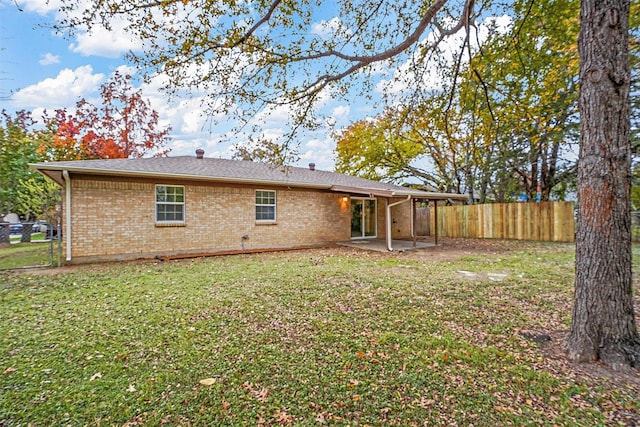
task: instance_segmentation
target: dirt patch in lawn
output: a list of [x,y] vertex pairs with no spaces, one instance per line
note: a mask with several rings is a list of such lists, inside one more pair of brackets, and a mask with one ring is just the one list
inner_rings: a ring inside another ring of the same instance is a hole
[[[462,239],[438,238],[438,246],[434,245],[422,248],[389,252],[387,251],[375,251],[367,250],[365,245],[361,248],[356,246],[348,247],[341,246],[325,249],[327,254],[332,252],[339,253],[343,253],[348,252],[362,258],[373,259],[383,259],[392,258],[416,260],[423,262],[431,262],[452,261],[467,256],[472,256],[480,254],[485,255],[496,255],[506,253],[515,250],[524,250],[538,248],[545,243],[500,240],[480,239]],[[432,243],[432,240],[428,240],[427,243]]]
[[[542,356],[540,367],[551,373],[566,377],[582,378],[585,384],[599,384],[607,388],[606,382],[611,389],[624,388],[631,390],[640,396],[640,371],[636,369],[630,369],[626,371],[616,371],[601,363],[572,363],[567,358],[564,346],[569,331],[535,331],[531,341],[539,341],[541,336],[542,342],[537,342]],[[631,426],[640,426],[640,413],[620,407],[608,408],[608,425]],[[583,399],[578,395],[571,399]],[[617,400],[612,398],[611,403]]]
[[409,258],[435,262],[456,260],[465,257],[479,255],[490,257],[497,256],[517,250],[533,250],[544,247],[545,243],[483,239],[463,239],[439,238],[439,245],[412,251],[405,252],[401,255]]

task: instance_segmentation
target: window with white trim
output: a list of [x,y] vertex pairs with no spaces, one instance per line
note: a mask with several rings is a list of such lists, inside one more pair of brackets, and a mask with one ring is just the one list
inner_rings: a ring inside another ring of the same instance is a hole
[[276,221],[276,191],[260,190],[256,190],[256,196],[255,200],[256,212],[255,218],[257,222],[272,222]]
[[155,201],[156,211],[155,217],[157,223],[183,223],[185,220],[185,190],[184,186],[157,185],[156,188],[156,203]]

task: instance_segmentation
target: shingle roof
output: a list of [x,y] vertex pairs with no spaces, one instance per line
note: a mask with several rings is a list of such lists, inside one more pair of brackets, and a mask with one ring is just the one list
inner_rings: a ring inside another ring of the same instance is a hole
[[459,199],[467,197],[456,194],[425,192],[391,184],[322,170],[287,166],[276,166],[257,162],[210,158],[199,158],[189,156],[169,157],[126,159],[110,159],[36,163],[29,166],[52,178],[51,171],[62,171],[66,170],[70,173],[80,173],[129,177],[134,176],[164,178],[180,178],[216,182],[245,183],[280,186],[317,188],[350,193],[386,196],[410,196],[438,199],[450,198]]

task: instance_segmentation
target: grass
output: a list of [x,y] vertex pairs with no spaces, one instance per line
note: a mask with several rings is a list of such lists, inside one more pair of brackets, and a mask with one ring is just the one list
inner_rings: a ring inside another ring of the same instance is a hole
[[0,270],[20,268],[35,266],[46,266],[57,262],[57,241],[41,241],[45,238],[43,233],[36,233],[32,235],[32,242],[20,243],[20,236],[11,237],[11,245],[0,246]]
[[[0,301],[0,389],[0,425],[288,425],[305,426],[330,425],[489,425],[606,425],[625,418],[640,421],[639,390],[632,385],[575,374],[562,360],[548,359],[538,345],[518,333],[523,330],[560,330],[568,328],[573,279],[573,250],[569,245],[524,245],[492,257],[482,254],[441,262],[428,261],[428,255],[372,255],[350,250],[320,250],[175,261],[87,266],[60,274],[6,274]],[[474,272],[473,279],[460,274],[461,270]]]

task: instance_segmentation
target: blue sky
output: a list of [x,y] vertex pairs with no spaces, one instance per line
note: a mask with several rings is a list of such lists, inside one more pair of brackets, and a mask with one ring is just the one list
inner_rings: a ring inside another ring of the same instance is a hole
[[[54,23],[57,1],[35,0],[0,0],[0,37],[2,41],[0,55],[0,108],[13,112],[24,109],[34,112],[34,117],[39,118],[43,109],[67,108],[72,110],[76,101],[83,97],[90,101],[98,99],[98,88],[117,70],[128,65],[122,56],[133,45],[120,34],[104,34],[67,39],[55,34],[45,26]],[[171,155],[192,155],[197,148],[204,148],[207,157],[231,157],[231,144],[246,141],[248,136],[231,134],[216,127],[212,129],[207,124],[206,118],[199,115],[200,102],[199,98],[175,100],[171,105],[155,86],[145,85],[142,92],[160,114],[162,124],[172,126]],[[326,127],[311,134],[300,135],[301,166],[314,161],[319,169],[332,170],[334,142],[330,137],[330,128]],[[352,115],[353,105],[328,102],[323,106],[338,127],[347,126],[351,121],[366,117],[367,106],[354,107],[360,112],[358,116]],[[285,132],[277,115],[264,123],[263,132],[266,137],[276,137]]]
[[[129,39],[124,31],[104,32],[92,35],[80,34],[72,39],[61,38],[45,26],[54,22],[58,0],[0,0],[0,94],[2,98],[0,108],[13,112],[22,109],[32,111],[37,119],[43,109],[66,108],[70,110],[81,97],[93,102],[98,102],[98,89],[115,71],[125,69],[132,72],[123,58],[124,53],[135,46],[135,42]],[[231,144],[247,141],[250,135],[231,134],[222,126],[207,127],[207,119],[199,114],[201,98],[197,94],[192,98],[175,100],[170,104],[154,82],[141,86],[144,95],[160,115],[161,125],[171,125],[171,155],[193,155],[197,148],[204,148],[208,157],[231,157]],[[314,161],[319,169],[332,170],[334,143],[330,135],[332,127],[327,125],[312,133],[302,134],[299,138],[301,158],[298,164],[302,166]],[[322,108],[330,123],[338,130],[352,122],[374,114],[379,106],[375,103],[376,92],[373,100],[341,100],[327,99]],[[261,117],[261,135],[271,139],[283,134],[284,117],[276,115],[268,118]],[[402,64],[398,69],[381,69],[378,74],[381,80],[390,82],[394,74],[403,72]],[[378,88],[378,92],[391,93],[404,90],[390,83],[384,89]]]

